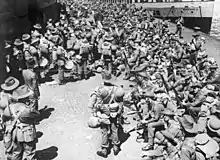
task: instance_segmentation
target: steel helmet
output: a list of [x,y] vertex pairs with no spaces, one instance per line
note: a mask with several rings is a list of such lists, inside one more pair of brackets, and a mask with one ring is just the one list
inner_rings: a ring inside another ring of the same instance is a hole
[[101,96],[99,97],[106,98],[104,97],[108,96],[109,92],[108,94],[108,91],[103,87],[98,89],[98,94]]
[[125,93],[123,88],[119,87],[118,87],[115,92],[114,95],[115,99],[119,99],[124,97]]
[[99,119],[100,118],[96,117],[93,116],[89,118],[88,122],[88,126],[91,128],[95,128],[99,127],[100,123]]
[[116,51],[117,50],[117,46],[116,45],[112,45],[111,48],[112,51]]

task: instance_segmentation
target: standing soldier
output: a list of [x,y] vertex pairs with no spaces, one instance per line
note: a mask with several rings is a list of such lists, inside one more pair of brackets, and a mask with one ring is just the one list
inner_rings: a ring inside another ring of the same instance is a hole
[[6,142],[7,137],[5,133],[6,125],[3,121],[3,115],[5,108],[9,107],[8,106],[16,101],[12,96],[13,91],[19,86],[19,82],[16,78],[12,77],[8,77],[2,85],[1,84],[1,89],[3,90],[0,94],[0,108],[1,112],[0,113],[1,125],[1,129],[3,132],[3,136],[5,148],[5,153],[7,158],[10,158],[12,155],[12,153],[10,149],[12,147],[7,145],[7,140]]
[[176,28],[176,33],[174,34],[178,34],[181,39],[182,37],[182,28],[184,27],[182,27],[184,23],[184,20],[182,16],[180,18],[176,20],[176,25],[177,23]]
[[112,73],[112,53],[111,48],[112,46],[111,41],[115,38],[111,37],[105,37],[104,42],[102,45],[101,50],[102,56],[101,58],[103,62],[104,60],[105,67],[108,71],[109,70],[110,73]]
[[116,155],[119,153],[120,149],[120,142],[118,133],[118,129],[120,124],[121,115],[123,111],[123,104],[124,90],[120,87],[114,86],[111,82],[111,74],[108,72],[106,72],[102,74],[102,78],[104,79],[104,84],[96,88],[96,89],[91,95],[89,106],[92,110],[93,116],[101,118],[100,119],[101,124],[100,126],[102,130],[102,139],[101,150],[97,151],[98,156],[107,157],[108,153],[109,143],[110,136],[112,141],[114,154]]
[[64,83],[64,74],[65,60],[65,51],[63,47],[59,46],[57,48],[57,53],[56,51],[57,55],[57,58],[58,62],[57,60],[58,66],[58,75],[59,85],[63,85]]
[[40,95],[39,87],[38,84],[39,84],[37,75],[36,74],[34,71],[34,70],[36,66],[36,64],[33,58],[28,60],[27,65],[28,66],[27,69],[23,70],[22,74],[24,79],[25,84],[29,87],[30,90],[34,93],[32,98],[33,102],[33,108],[37,110],[38,110],[38,102]]
[[24,34],[22,35],[23,47],[23,51],[24,51],[28,50],[29,52],[30,44],[31,40],[30,42],[31,38],[30,40],[31,36],[28,34]]
[[34,123],[35,119],[35,118],[39,116],[39,113],[32,110],[33,109],[29,107],[30,102],[29,97],[34,93],[25,85],[18,87],[12,94],[14,98],[18,100],[18,102],[10,105],[4,110],[3,116],[3,120],[5,124],[5,140],[4,138],[5,143],[6,151],[9,152],[13,153],[11,159],[20,160],[24,159],[31,160],[36,160],[36,131]]
[[78,73],[79,77],[82,81],[83,78],[83,76],[84,74],[84,78],[87,79],[88,79],[87,63],[88,61],[89,56],[91,49],[90,45],[87,39],[84,39],[81,44],[80,48],[80,52],[79,54],[81,57],[81,63],[79,63],[78,68]]
[[13,56],[11,60],[11,66],[12,64],[11,68],[12,74],[10,74],[16,77],[14,78],[17,78],[22,84],[23,82],[22,75],[21,73],[23,68],[25,68],[25,63],[23,55],[23,44],[21,40],[19,39],[17,39],[14,41]]

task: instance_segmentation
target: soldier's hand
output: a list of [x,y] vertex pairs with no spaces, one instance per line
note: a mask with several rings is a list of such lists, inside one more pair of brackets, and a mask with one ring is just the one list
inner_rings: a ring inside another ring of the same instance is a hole
[[143,120],[139,121],[143,124],[147,124],[149,122],[145,120]]

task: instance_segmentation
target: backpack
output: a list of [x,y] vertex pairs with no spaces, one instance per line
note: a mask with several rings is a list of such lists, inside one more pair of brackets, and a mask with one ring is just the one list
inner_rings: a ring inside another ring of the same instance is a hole
[[102,48],[102,54],[106,56],[106,55],[110,56],[111,54],[111,44],[109,43],[105,43],[107,42],[103,43]]

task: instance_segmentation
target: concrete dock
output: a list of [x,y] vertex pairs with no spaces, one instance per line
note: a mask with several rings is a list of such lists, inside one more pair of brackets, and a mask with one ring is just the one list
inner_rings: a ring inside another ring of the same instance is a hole
[[[200,32],[201,36],[205,38],[206,39],[205,50],[206,48],[206,53],[207,53],[209,57],[211,57],[215,58],[215,61],[216,59],[218,65],[220,66],[220,40],[219,40],[204,33]],[[187,40],[185,41],[190,42],[192,38],[192,36],[194,32],[194,30],[186,28],[183,29],[183,34],[184,40]],[[176,28],[175,24],[172,23],[171,22],[169,27],[171,32],[175,32]]]
[[[51,159],[60,160],[104,160],[104,158],[99,157],[96,155],[96,151],[99,147],[100,143],[100,129],[91,129],[86,125],[91,112],[87,106],[87,101],[91,92],[93,91],[95,87],[101,83],[101,77],[98,75],[87,80],[79,82],[72,82],[62,86],[48,86],[44,84],[40,86],[41,95],[40,104],[40,109],[44,108],[44,105],[48,107],[44,114],[45,114],[37,128],[38,139],[37,148],[37,154],[40,160],[53,160]],[[117,157],[112,154],[106,160],[141,160],[141,147],[145,144],[140,144],[135,141],[137,136],[134,131],[127,140],[122,145],[122,150]],[[220,65],[220,41],[213,38],[205,34],[201,33],[206,39],[206,43],[205,45],[208,55],[215,58],[218,64]],[[193,30],[185,28],[183,31],[183,36],[185,40],[190,41],[192,38]],[[4,160],[4,150],[3,143],[0,143],[0,160]],[[175,25],[170,23],[170,28],[171,32],[175,32]],[[122,80],[121,83],[125,83]]]

